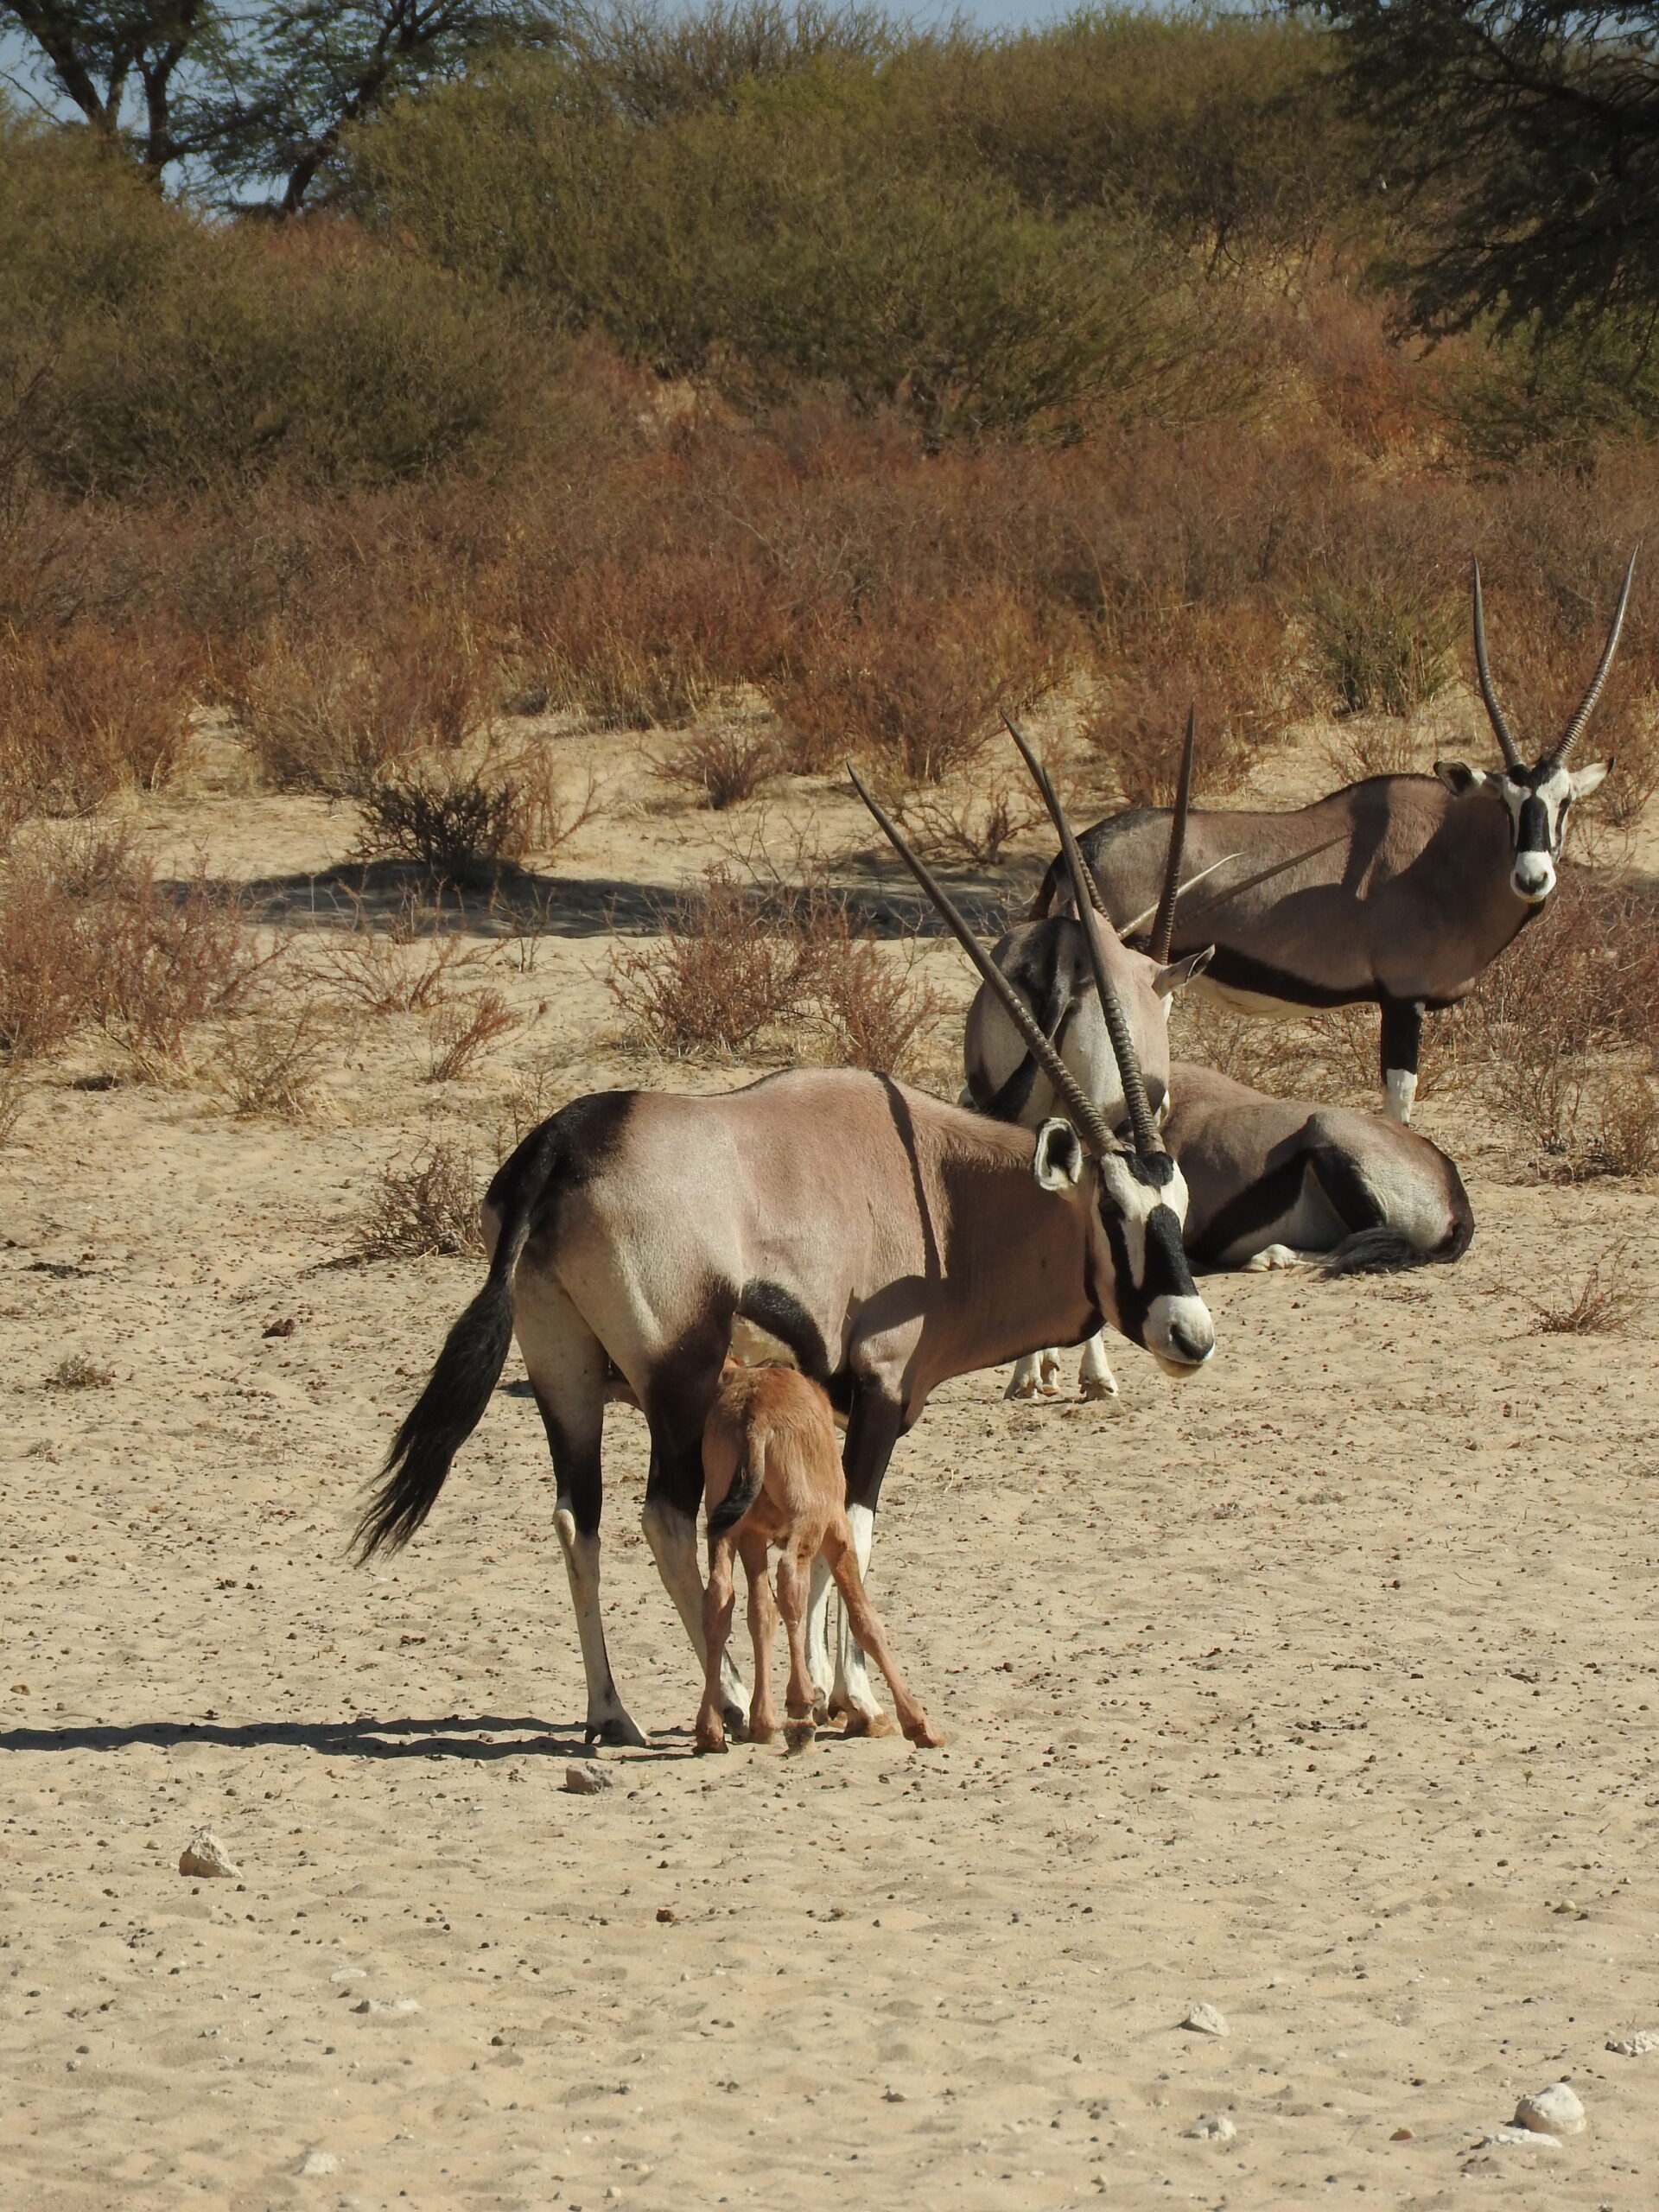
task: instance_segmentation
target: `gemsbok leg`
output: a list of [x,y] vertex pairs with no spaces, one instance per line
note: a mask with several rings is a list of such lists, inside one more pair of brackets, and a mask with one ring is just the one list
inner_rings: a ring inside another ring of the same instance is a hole
[[1387,1118],[1409,1125],[1417,1086],[1421,1043],[1425,1009],[1422,1001],[1381,1000],[1380,1060]]
[[[704,1586],[696,1556],[696,1515],[703,1488],[702,1428],[716,1393],[726,1347],[724,1338],[710,1330],[706,1345],[683,1349],[672,1374],[654,1377],[645,1395],[652,1447],[641,1525],[663,1581],[674,1601],[700,1663],[707,1665],[707,1646],[704,1625]],[[745,1726],[745,1697],[741,1678],[727,1653],[721,1662],[725,1723],[729,1732],[741,1735]]]
[[548,1438],[556,1478],[555,1528],[563,1553],[586,1679],[586,1736],[589,1741],[642,1746],[646,1740],[623,1706],[610,1672],[601,1608],[601,1445],[607,1370],[605,1350],[562,1289],[546,1277],[526,1270],[520,1277],[514,1312],[514,1327]]
[[[847,1482],[847,1515],[860,1578],[868,1574],[881,1481],[893,1451],[905,1425],[901,1406],[881,1382],[865,1377],[855,1386],[843,1454]],[[893,1733],[893,1722],[882,1708],[869,1680],[865,1654],[857,1642],[844,1602],[835,1675],[829,1700],[830,1713],[845,1712],[849,1735],[879,1736]]]

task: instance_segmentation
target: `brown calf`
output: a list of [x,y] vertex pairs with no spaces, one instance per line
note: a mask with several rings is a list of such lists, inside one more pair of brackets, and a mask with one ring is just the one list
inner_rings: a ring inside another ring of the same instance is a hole
[[[778,1732],[770,1681],[770,1658],[779,1610],[784,1617],[791,1655],[784,1737],[791,1751],[803,1750],[815,1738],[814,1694],[806,1655],[805,1619],[812,1564],[821,1550],[842,1598],[854,1635],[887,1678],[903,1732],[912,1743],[931,1748],[943,1743],[901,1677],[861,1584],[845,1504],[845,1486],[830,1402],[823,1389],[798,1371],[781,1367],[746,1368],[728,1360],[703,1431],[702,1454],[709,1529],[709,1568],[703,1614],[707,1650],[705,1688],[695,1740],[698,1752],[725,1751],[721,1667],[729,1638],[734,1605],[734,1554],[741,1556],[749,1586],[748,1618],[754,1653],[754,1688],[749,1718],[750,1739],[769,1743]],[[768,1549],[779,1548],[775,1606],[767,1573]]]

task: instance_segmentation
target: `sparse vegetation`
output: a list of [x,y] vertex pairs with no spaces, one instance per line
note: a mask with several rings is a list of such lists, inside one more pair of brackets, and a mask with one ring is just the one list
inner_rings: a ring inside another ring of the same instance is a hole
[[363,1260],[470,1255],[480,1249],[476,1165],[469,1153],[451,1140],[435,1139],[407,1163],[388,1162],[381,1172],[353,1238],[353,1254]]
[[112,1370],[92,1359],[87,1354],[77,1352],[67,1355],[45,1379],[44,1387],[56,1391],[69,1392],[111,1387],[114,1380]]
[[1625,1329],[1639,1306],[1639,1294],[1631,1279],[1637,1265],[1624,1244],[1608,1249],[1595,1262],[1576,1294],[1566,1301],[1552,1305],[1529,1300],[1539,1333],[1574,1335],[1616,1333]]
[[428,1080],[435,1083],[456,1080],[469,1073],[489,1046],[520,1027],[521,1018],[512,1012],[498,989],[487,988],[470,995],[439,1004],[428,1018]]

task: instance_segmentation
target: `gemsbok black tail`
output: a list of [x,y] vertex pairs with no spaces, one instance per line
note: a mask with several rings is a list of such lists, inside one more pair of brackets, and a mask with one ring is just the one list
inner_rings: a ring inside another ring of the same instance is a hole
[[358,1521],[351,1554],[358,1565],[365,1563],[382,1549],[401,1550],[419,1529],[440,1494],[454,1455],[483,1416],[511,1349],[513,1323],[512,1281],[529,1235],[550,1164],[543,1148],[521,1161],[504,1210],[500,1231],[486,1282],[450,1330],[424,1389],[397,1433],[382,1471],[383,1480]]

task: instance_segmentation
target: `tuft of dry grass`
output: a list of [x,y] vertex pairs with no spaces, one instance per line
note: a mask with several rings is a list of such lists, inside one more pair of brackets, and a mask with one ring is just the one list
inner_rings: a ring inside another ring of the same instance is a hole
[[113,1372],[82,1353],[73,1353],[65,1357],[45,1379],[43,1388],[67,1392],[111,1387],[114,1380]]
[[483,957],[480,948],[467,946],[457,934],[443,931],[442,906],[429,908],[407,894],[392,925],[384,932],[373,926],[363,900],[348,893],[354,911],[352,929],[326,944],[318,970],[346,1001],[375,1015],[429,1011],[440,1002],[449,977]]
[[307,1120],[315,1109],[317,1085],[329,1058],[334,1027],[324,1007],[311,998],[292,1009],[254,1014],[226,1027],[211,1077],[231,1113],[239,1118],[269,1117],[294,1122]]
[[490,1046],[520,1027],[523,1018],[512,1010],[498,989],[487,988],[437,1007],[429,1018],[427,1080],[435,1083],[456,1080],[468,1073]]
[[985,868],[999,867],[1008,844],[1048,821],[1043,804],[1028,787],[1018,789],[1005,779],[992,779],[979,788],[949,792],[936,786],[918,786],[893,794],[891,806],[915,847],[927,858]]
[[779,767],[775,734],[732,721],[695,731],[661,759],[655,771],[662,780],[700,793],[702,805],[719,812],[751,798]]
[[1640,1306],[1639,1294],[1630,1278],[1637,1265],[1623,1243],[1601,1255],[1571,1300],[1553,1306],[1528,1300],[1535,1317],[1535,1330],[1541,1333],[1574,1335],[1622,1332]]
[[390,1162],[383,1168],[353,1239],[353,1255],[364,1260],[470,1255],[482,1249],[478,1216],[475,1163],[468,1152],[447,1140],[435,1140],[407,1163]]

